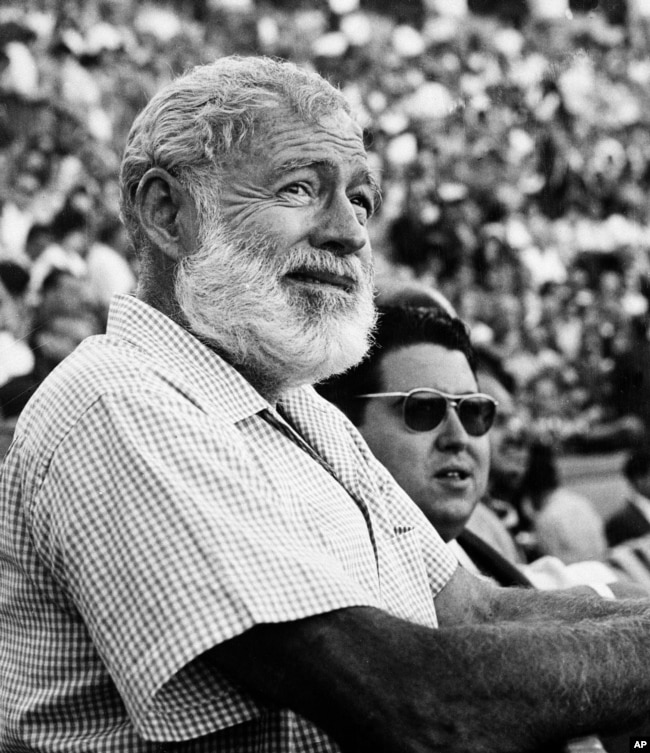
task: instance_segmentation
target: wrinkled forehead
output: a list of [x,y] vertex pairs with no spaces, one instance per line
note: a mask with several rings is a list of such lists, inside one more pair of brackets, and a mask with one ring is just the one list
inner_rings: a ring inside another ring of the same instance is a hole
[[331,110],[318,117],[307,119],[285,106],[277,106],[266,110],[256,121],[255,126],[246,146],[240,151],[232,155],[226,168],[243,174],[251,170],[264,182],[271,182],[285,175],[294,174],[303,170],[315,170],[323,177],[343,182],[348,185],[366,185],[372,194],[376,206],[379,201],[380,192],[378,183],[369,166],[367,153],[364,146],[362,129],[345,110]]
[[362,128],[343,108],[325,110],[316,115],[308,117],[298,113],[286,104],[278,103],[271,104],[259,112],[255,119],[255,126],[248,144],[248,151],[255,153],[268,153],[275,150],[296,148],[317,150],[319,146],[341,151],[348,158],[353,156],[362,161],[367,162],[367,154],[364,146]]

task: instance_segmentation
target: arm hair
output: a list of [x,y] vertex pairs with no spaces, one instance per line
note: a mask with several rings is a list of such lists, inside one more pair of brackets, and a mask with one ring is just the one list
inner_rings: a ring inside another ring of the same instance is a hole
[[572,624],[579,620],[590,619],[599,619],[611,617],[636,617],[643,616],[650,617],[650,601],[645,593],[645,598],[628,598],[612,601],[604,599],[588,587],[579,586],[574,588],[559,590],[541,591],[525,588],[496,588],[490,599],[489,621],[512,621],[535,622],[552,620]]
[[[616,604],[602,604],[604,613],[568,625],[563,609],[559,618],[521,620],[509,605],[503,608],[503,621],[491,624],[467,624],[435,630],[403,621],[377,609],[362,607],[344,609],[290,623],[258,626],[210,651],[210,660],[241,684],[271,702],[291,708],[327,731],[347,753],[517,753],[551,751],[569,737],[625,728],[650,719],[650,619],[647,606],[637,609],[636,616],[625,616],[630,605],[621,605],[623,616],[616,614]],[[524,602],[518,602],[517,610],[524,610]]]

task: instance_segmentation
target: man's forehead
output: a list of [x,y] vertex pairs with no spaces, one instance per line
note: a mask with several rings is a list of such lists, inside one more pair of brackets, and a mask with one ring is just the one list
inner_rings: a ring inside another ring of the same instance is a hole
[[431,387],[455,393],[461,393],[476,390],[476,381],[463,351],[425,340],[388,349],[382,353],[379,362],[379,371],[382,381],[382,388],[405,391],[418,387]]
[[328,112],[317,118],[306,120],[286,106],[279,106],[264,109],[258,117],[250,143],[251,151],[256,152],[262,151],[268,157],[276,157],[283,163],[289,163],[293,160],[306,163],[336,161],[339,155],[347,159],[354,158],[367,165],[367,155],[363,142],[363,133],[361,128],[348,113],[341,109]]
[[233,154],[232,168],[238,171],[253,168],[262,182],[271,182],[305,169],[313,169],[323,177],[357,186],[366,185],[372,194],[375,207],[379,204],[381,194],[378,181],[370,169],[367,153],[363,141],[363,131],[353,118],[342,109],[331,111],[316,120],[306,120],[286,106],[267,108],[258,115],[253,132],[247,143],[237,155]]

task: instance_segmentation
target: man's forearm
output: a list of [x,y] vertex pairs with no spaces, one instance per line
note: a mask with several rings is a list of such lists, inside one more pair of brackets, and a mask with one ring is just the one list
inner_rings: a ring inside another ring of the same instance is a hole
[[638,591],[634,598],[612,601],[604,599],[591,589],[585,586],[579,586],[571,589],[543,591],[521,588],[505,588],[495,589],[490,601],[489,621],[558,621],[572,624],[581,619],[607,619],[611,617],[636,617],[643,616],[650,617],[650,598],[638,598]]
[[599,622],[585,621],[570,627],[559,623],[479,625],[433,630],[405,622],[373,608],[353,608],[281,625],[258,627],[212,651],[211,660],[245,686],[274,703],[294,709],[327,731],[347,751],[381,753],[417,753],[475,751],[501,753],[549,750],[552,745],[568,737],[613,728],[650,718],[650,617],[613,618]]

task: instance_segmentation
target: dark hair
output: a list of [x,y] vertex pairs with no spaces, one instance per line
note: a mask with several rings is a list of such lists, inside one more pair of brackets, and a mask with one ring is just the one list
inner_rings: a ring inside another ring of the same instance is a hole
[[476,367],[478,372],[483,372],[492,377],[505,389],[512,394],[516,393],[517,387],[516,379],[506,368],[503,359],[490,344],[480,344],[475,347]]
[[412,345],[424,343],[439,345],[450,350],[458,350],[464,354],[473,373],[476,374],[476,362],[467,327],[461,319],[452,317],[440,308],[434,307],[392,306],[379,306],[378,310],[379,316],[373,346],[364,360],[348,371],[315,386],[318,392],[341,409],[356,426],[362,422],[365,401],[353,398],[361,394],[382,391],[380,370],[383,357],[392,351]]

